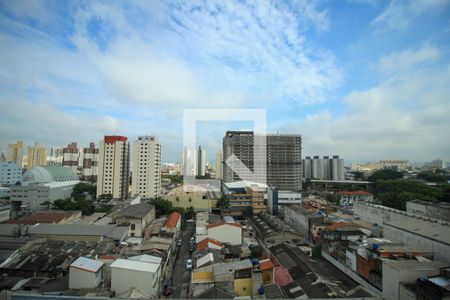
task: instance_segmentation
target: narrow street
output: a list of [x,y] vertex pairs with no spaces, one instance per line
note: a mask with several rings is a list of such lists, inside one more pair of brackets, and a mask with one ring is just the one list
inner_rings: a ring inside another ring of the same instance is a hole
[[183,299],[187,298],[188,291],[190,282],[190,271],[186,270],[186,260],[192,257],[189,251],[189,241],[191,236],[194,235],[195,223],[185,223],[185,227],[180,234],[180,238],[182,239],[182,243],[178,250],[178,254],[175,263],[172,273],[172,293],[168,298],[177,299]]

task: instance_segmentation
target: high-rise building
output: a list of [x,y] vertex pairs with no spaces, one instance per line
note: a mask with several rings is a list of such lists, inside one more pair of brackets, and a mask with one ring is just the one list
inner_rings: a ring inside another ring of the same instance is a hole
[[9,143],[7,152],[6,157],[6,162],[10,161],[16,163],[16,165],[20,168],[24,167],[23,166],[23,142],[21,141],[17,141],[16,143],[10,144]]
[[48,158],[47,159],[47,165],[60,166],[62,166],[63,160],[63,148],[61,147],[53,147],[51,148],[50,149],[50,154]]
[[322,160],[319,156],[313,156],[313,158],[307,155],[303,161],[303,177],[306,179],[311,179],[311,178],[323,180],[329,180],[340,181],[345,179],[344,159],[340,158],[336,154],[331,158],[328,156],[324,156]]
[[138,138],[134,143],[133,147],[132,166],[132,191],[133,195],[137,194],[144,198],[153,198],[161,195],[161,145],[157,138],[153,136],[138,136]]
[[206,151],[199,145],[197,150],[195,151],[194,168],[194,176],[205,176],[206,170]]
[[[297,191],[301,190],[302,176],[301,143],[301,136],[296,134],[269,134],[260,136],[254,135],[253,131],[227,131],[223,141],[223,160],[226,161],[231,155],[235,155],[250,171],[254,173],[253,181],[267,184],[282,190]],[[229,182],[242,180],[238,174],[245,174],[244,166],[241,171],[238,164],[234,166],[234,171],[227,165],[223,165],[223,178],[224,182]],[[255,172],[255,167],[261,168],[262,172],[265,172],[265,176],[259,176],[260,172]],[[258,158],[263,163],[258,163]],[[261,154],[265,152],[265,157]],[[262,182],[264,177],[266,182]]]
[[27,164],[27,169],[31,169],[35,166],[46,166],[47,162],[47,152],[45,147],[37,142],[34,143],[36,144],[32,147],[28,147]]
[[89,148],[84,148],[83,151],[83,157],[82,176],[82,180],[85,181],[95,182],[97,181],[98,171],[99,153],[99,149],[95,148],[95,144],[91,142]]
[[22,168],[18,167],[15,162],[11,161],[9,162],[0,162],[0,186],[3,185],[14,185],[18,182],[22,182]]
[[77,173],[79,157],[78,149],[76,141],[71,143],[72,144],[68,144],[68,146],[63,148],[63,160],[62,164],[63,166],[71,169],[76,173]]
[[181,161],[180,167],[181,175],[186,177],[187,176],[193,176],[194,172],[193,160],[192,153],[190,150],[185,147],[184,147],[182,152]]
[[130,165],[130,146],[126,136],[105,136],[103,141],[100,142],[98,175],[97,180],[97,196],[105,194],[111,194],[116,199],[124,200],[128,197],[129,193]]
[[215,179],[222,179],[223,171],[222,172],[223,156],[222,151],[216,153],[216,157],[215,172]]

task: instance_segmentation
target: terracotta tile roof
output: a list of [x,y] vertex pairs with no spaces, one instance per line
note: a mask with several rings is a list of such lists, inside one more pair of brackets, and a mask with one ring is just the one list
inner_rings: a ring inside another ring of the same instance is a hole
[[282,266],[278,266],[276,267],[275,268],[275,281],[278,285],[283,286],[284,286],[292,282],[293,282],[293,280],[287,268]]
[[39,212],[34,213],[15,220],[10,220],[6,223],[11,224],[21,224],[32,225],[40,223],[50,224],[59,223],[65,219],[70,217],[77,212],[55,211],[43,211]]
[[274,268],[274,266],[271,260],[269,259],[265,259],[267,260],[261,261],[260,260],[259,269],[262,271],[272,269]]
[[207,238],[197,243],[196,248],[199,251],[201,251],[209,247],[209,243],[211,243],[217,246],[222,247],[223,247],[222,243],[219,242],[219,241],[209,238]]
[[167,218],[164,225],[166,227],[172,228],[176,227],[176,226],[178,222],[181,217],[181,214],[178,212],[172,212]]
[[369,195],[367,196],[372,195],[372,194],[366,191],[365,191],[359,190],[361,191],[341,191],[336,193],[336,194],[341,195]]
[[235,223],[217,222],[219,223],[208,224],[207,227],[208,229],[224,225],[228,225],[240,228],[241,228],[243,227],[239,224]]
[[327,225],[327,230],[334,231],[338,229],[349,227],[355,226],[351,223],[347,222],[336,222],[332,224],[328,226]]

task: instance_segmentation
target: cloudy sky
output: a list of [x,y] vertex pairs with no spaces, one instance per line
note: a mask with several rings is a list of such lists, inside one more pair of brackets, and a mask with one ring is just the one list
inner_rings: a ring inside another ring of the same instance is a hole
[[[414,161],[428,161],[439,157],[450,161],[450,0],[430,0],[264,1],[163,1],[96,2],[92,1],[16,1],[0,1],[0,151],[6,151],[7,144],[19,139],[29,144],[37,140],[48,146],[63,146],[73,141],[87,146],[90,141],[98,142],[103,135],[116,134],[127,135],[132,141],[138,135],[151,133],[159,137],[163,146],[163,161],[179,161],[182,139],[182,115],[185,108],[267,108],[268,129],[274,132],[303,134],[303,155],[340,155],[348,161],[365,161],[383,159],[408,159]],[[210,160],[219,148],[225,129],[245,129],[252,126],[244,122],[203,122],[198,124],[197,139],[207,150]]]

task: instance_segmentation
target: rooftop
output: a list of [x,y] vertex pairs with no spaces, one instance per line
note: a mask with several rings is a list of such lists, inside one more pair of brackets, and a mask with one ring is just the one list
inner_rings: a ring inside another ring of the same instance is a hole
[[210,243],[218,247],[223,247],[223,244],[220,242],[216,240],[210,238],[206,238],[196,244],[196,247],[197,251],[201,251],[207,248],[209,248],[210,244]]
[[440,223],[427,221],[419,218],[412,218],[410,219],[394,221],[393,220],[384,222],[384,226],[391,226],[426,238],[431,239],[444,244],[450,245],[450,226],[441,224]]
[[117,217],[120,218],[142,218],[148,214],[151,210],[154,210],[154,206],[146,203],[138,203],[140,204],[131,205],[127,207],[122,209],[117,213]]
[[80,213],[80,211],[65,211],[52,210],[48,211],[42,211],[33,213],[30,215],[24,216],[18,219],[10,220],[6,223],[11,224],[23,224],[32,225],[40,223],[46,223],[50,224],[59,223],[71,217]]
[[74,235],[97,236],[109,237],[115,239],[119,239],[128,231],[128,227],[120,227],[114,224],[108,225],[98,225],[76,224],[36,224],[36,225],[29,227],[28,233],[31,235],[67,235],[71,236]]
[[86,271],[95,273],[96,272],[103,266],[103,262],[98,261],[84,257],[80,257],[74,261],[70,266],[79,269]]
[[178,212],[172,212],[167,218],[165,222],[164,226],[170,228],[175,228],[179,221],[181,217],[181,214]]
[[241,228],[243,227],[239,224],[235,223],[228,223],[224,221],[216,223],[212,224],[208,224],[207,226],[207,230],[208,229],[214,228],[220,226],[225,226],[225,225]]
[[79,179],[76,173],[72,169],[61,166],[36,166],[25,172],[23,176],[23,182],[38,183],[46,183],[54,181],[60,182],[65,181],[78,181]]
[[144,254],[142,255],[134,256],[127,258],[130,260],[144,262],[148,263],[161,264],[163,258],[151,255]]
[[268,186],[265,184],[255,182],[247,181],[237,181],[233,182],[228,182],[223,184],[229,189],[240,189],[251,188],[254,190],[263,190],[267,189]]
[[151,272],[154,273],[158,271],[159,265],[153,263],[149,263],[127,259],[117,259],[109,266],[112,268],[118,268],[132,270],[147,272]]

